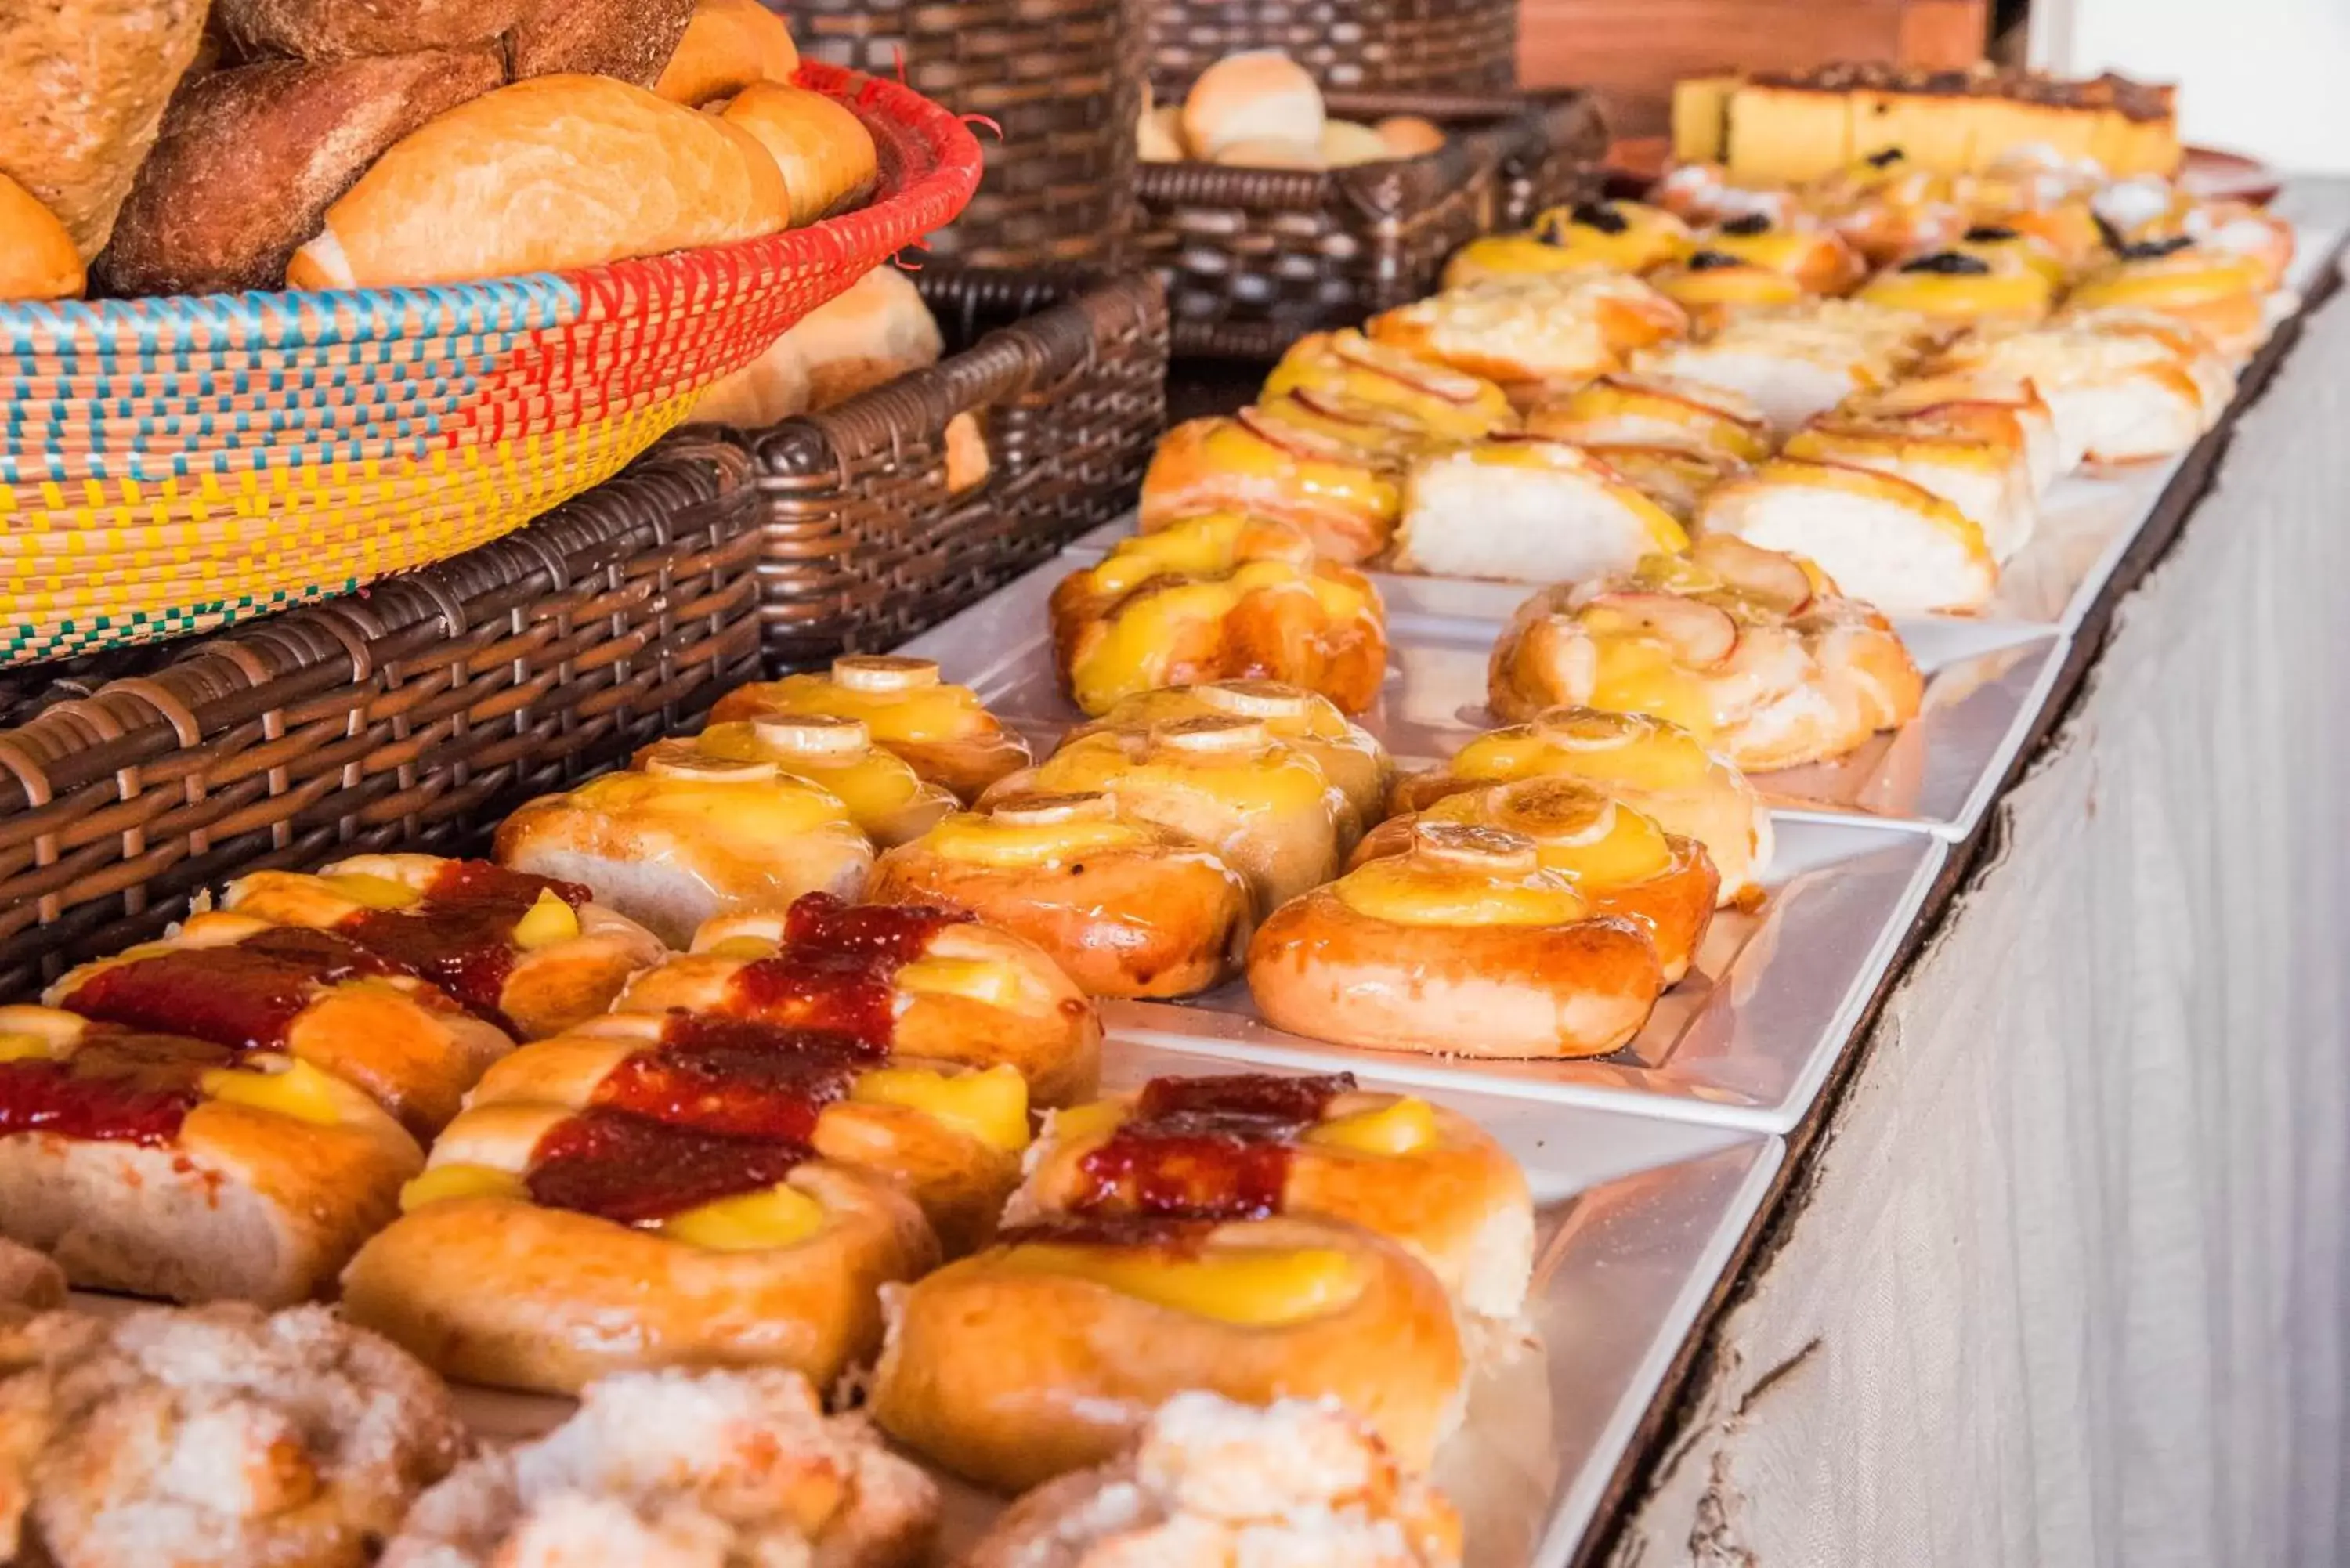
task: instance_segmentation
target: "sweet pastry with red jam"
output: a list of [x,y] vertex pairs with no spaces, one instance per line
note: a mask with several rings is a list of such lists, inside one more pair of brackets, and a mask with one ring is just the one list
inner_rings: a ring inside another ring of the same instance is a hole
[[1268,400],[1300,394],[1393,410],[1436,438],[1465,441],[1516,428],[1519,418],[1502,388],[1488,379],[1445,367],[1426,358],[1369,339],[1362,332],[1351,328],[1308,334],[1291,346],[1266,378],[1261,395]]
[[1209,989],[1235,974],[1253,921],[1247,882],[1209,850],[1150,823],[1119,819],[1107,794],[997,794],[986,809],[951,817],[920,839],[882,856],[866,894],[871,903],[929,904],[968,910],[982,921],[1036,944],[1084,992],[1094,997],[1173,998]]
[[62,1010],[21,1006],[0,1008],[0,1235],[49,1254],[76,1286],[191,1302],[229,1299],[281,1306],[320,1293],[359,1244],[394,1213],[399,1188],[423,1161],[414,1139],[366,1094],[315,1065],[276,1052],[244,1051],[180,1035],[93,1023]]
[[716,919],[696,934],[691,953],[675,956],[637,978],[614,1005],[617,1012],[661,1014],[675,1010],[819,1032],[908,1058],[981,1068],[1008,1064],[1027,1081],[1031,1100],[1044,1106],[1066,1105],[1092,1094],[1098,1078],[1100,1028],[1092,1003],[1044,951],[1016,935],[979,923],[964,911],[907,904],[847,906],[825,895],[808,895],[782,915],[748,915]]
[[957,807],[957,797],[944,787],[925,781],[901,757],[875,746],[863,720],[827,715],[767,714],[749,720],[712,723],[695,737],[661,740],[638,751],[631,764],[639,769],[683,758],[773,763],[781,774],[816,785],[836,796],[847,807],[852,821],[876,846],[886,847],[911,840]]
[[1607,463],[1573,444],[1545,438],[1517,435],[1463,445],[1415,462],[1407,475],[1402,514],[1389,564],[1398,572],[1526,582],[1542,582],[1617,573],[1649,553],[1686,549],[1689,539],[1671,514]]
[[941,786],[967,804],[997,779],[1032,761],[1025,739],[988,712],[970,688],[943,681],[935,660],[898,655],[855,654],[838,657],[826,673],[797,674],[738,687],[721,697],[710,711],[712,723],[743,722],[764,714],[789,717],[837,717],[862,721],[873,744],[901,758],[924,780]]
[[1124,539],[1102,561],[1071,573],[1055,587],[1049,604],[1055,662],[1064,689],[1082,712],[1099,716],[1126,698],[1164,687],[1227,679],[1284,680],[1323,695],[1347,711],[1361,711],[1376,699],[1387,668],[1385,610],[1370,581],[1350,567],[1315,558],[1311,540],[1297,529],[1223,513],[1189,519]]
[[1029,1161],[1027,1178],[1005,1210],[1005,1224],[1018,1226],[1057,1215],[1135,1215],[1221,1220],[1290,1215],[1356,1223],[1402,1244],[1473,1314],[1504,1320],[1523,1305],[1533,1259],[1534,1219],[1528,1187],[1514,1161],[1474,1121],[1416,1096],[1361,1090],[1348,1073],[1310,1077],[1253,1075],[1154,1079],[1137,1091],[1053,1114]]
[[1669,833],[1653,819],[1595,784],[1566,777],[1535,777],[1470,790],[1441,798],[1416,815],[1390,818],[1367,837],[1355,853],[1354,865],[1409,851],[1418,823],[1451,823],[1517,833],[1533,841],[1540,865],[1568,878],[1598,915],[1621,917],[1643,927],[1656,944],[1666,983],[1677,983],[1687,974],[1717,906],[1721,880],[1704,846],[1694,839]]
[[1534,842],[1516,833],[1459,824],[1421,822],[1406,854],[1374,859],[1275,910],[1252,940],[1247,976],[1259,1011],[1274,1026],[1340,1044],[1441,1054],[1516,1058],[1580,1057],[1605,1054],[1625,1045],[1644,1023],[1665,983],[1657,946],[1648,929],[1627,919],[1598,915],[1571,880],[1541,866]]
[[1263,721],[1221,712],[1159,724],[1142,734],[1101,730],[1071,739],[1045,763],[1001,784],[997,790],[1053,794],[1107,793],[1121,818],[1151,823],[1209,849],[1247,879],[1261,912],[1332,876],[1339,861],[1348,801],[1308,752],[1278,740]]
[[1385,312],[1372,318],[1364,330],[1371,339],[1503,386],[1514,403],[1524,404],[1624,367],[1631,352],[1687,335],[1690,321],[1681,307],[1637,277],[1607,272],[1574,272],[1490,279]]
[[606,774],[566,793],[528,801],[498,826],[494,855],[503,867],[587,886],[598,900],[638,921],[671,947],[684,947],[695,928],[719,914],[779,909],[809,891],[852,898],[861,892],[874,848],[838,796],[762,760],[732,760],[679,750],[657,753],[639,771]]
[[1917,716],[1923,699],[1923,678],[1890,625],[1869,606],[1839,597],[1835,584],[1802,560],[1710,534],[1688,558],[1653,557],[1626,577],[1543,590],[1520,607],[1497,640],[1489,663],[1488,703],[1499,717],[1522,720],[1563,704],[1651,714],[1679,727],[1744,771],[1790,767],[1837,756]]
[[1605,376],[1528,412],[1528,432],[1586,446],[1669,447],[1752,464],[1768,456],[1773,448],[1769,421],[1754,400],[1729,389],[1675,378],[1626,373]]
[[1422,1469],[1458,1418],[1467,1362],[1451,1300],[1437,1278],[1398,1245],[1356,1225],[1295,1216],[1222,1220],[1097,1215],[1066,1217],[1002,1231],[993,1247],[884,1295],[889,1329],[871,1387],[871,1411],[886,1432],[930,1459],[979,1484],[1011,1492],[1113,1458],[1170,1397],[1197,1389],[1259,1407],[1284,1398],[1333,1401],[1366,1422],[1410,1469]]
[[1049,1482],[1011,1505],[964,1560],[964,1568],[1223,1568],[1238,1563],[1311,1563],[1317,1568],[1460,1568],[1463,1561],[1460,1518],[1442,1494],[1404,1469],[1365,1423],[1327,1404],[1290,1398],[1259,1408],[1201,1391],[1178,1395],[1154,1412],[1133,1445],[1115,1460]]
[[588,1387],[575,1413],[543,1438],[477,1453],[420,1499],[385,1547],[380,1568],[775,1568],[805,1563],[834,1568],[910,1568],[926,1560],[940,1511],[939,1487],[916,1466],[889,1453],[860,1417],[825,1417],[815,1389],[795,1372],[758,1369],[619,1374]]
[[754,1119],[771,1105],[660,1103],[657,1090],[632,1108],[592,1103],[579,1109],[512,1101],[469,1108],[436,1142],[430,1166],[400,1192],[401,1215],[361,1249],[342,1275],[344,1311],[452,1379],[554,1393],[575,1393],[609,1373],[669,1367],[781,1366],[826,1386],[871,1355],[880,1338],[879,1285],[918,1276],[937,1263],[940,1247],[916,1200],[890,1178],[823,1158],[805,1139],[712,1129],[731,1110]]
[[315,875],[258,871],[230,883],[222,901],[228,910],[271,924],[331,932],[402,974],[430,982],[472,1013],[519,1039],[542,1037],[603,1012],[630,975],[664,954],[660,939],[576,883],[478,861],[401,854],[358,856],[329,864]]
[[1317,422],[1285,417],[1279,407],[1251,406],[1233,415],[1194,419],[1174,426],[1159,441],[1144,478],[1139,506],[1139,527],[1146,533],[1204,514],[1227,512],[1292,524],[1308,536],[1315,555],[1340,565],[1360,565],[1385,550],[1399,507],[1399,476],[1405,450],[1399,443],[1341,439]]
[[1756,898],[1772,855],[1771,821],[1759,795],[1736,767],[1711,752],[1689,731],[1648,714],[1564,706],[1537,714],[1531,722],[1493,730],[1468,743],[1441,767],[1405,778],[1398,786],[1395,802],[1399,812],[1423,811],[1451,796],[1523,780],[1569,779],[1594,785],[1665,829],[1702,844],[1720,877],[1718,907]]
[[1235,717],[1262,722],[1274,738],[1310,757],[1346,798],[1351,817],[1345,826],[1349,843],[1362,826],[1382,818],[1394,775],[1393,763],[1380,742],[1326,698],[1289,683],[1260,680],[1232,680],[1155,690],[1125,699],[1105,714],[1070,731],[1068,738],[1105,730],[1146,735],[1155,726],[1203,717]]
[[723,1137],[780,1139],[806,1146],[818,1157],[888,1177],[917,1200],[950,1254],[983,1242],[1020,1175],[1022,1153],[1029,1145],[1028,1094],[1025,1081],[1009,1065],[982,1068],[897,1056],[846,1033],[703,1014],[618,1014],[591,1021],[564,1036],[525,1046],[494,1067],[468,1098],[466,1111],[442,1141],[461,1140],[486,1123],[510,1130],[536,1116],[548,1126],[578,1113],[610,1110]]
[[464,1092],[514,1044],[502,1030],[465,1012],[445,993],[334,930],[274,925],[240,911],[208,911],[192,917],[170,937],[76,969],[47,990],[45,1002],[90,1019],[132,1030],[183,1035],[238,1053],[257,1052],[292,1057],[358,1087],[420,1137],[428,1137],[455,1115]]
[[468,1444],[447,1389],[430,1371],[377,1335],[351,1327],[326,1306],[302,1306],[270,1314],[239,1303],[218,1303],[191,1310],[144,1307],[108,1314],[50,1313],[0,1341],[0,1559],[25,1568],[348,1568],[370,1562],[421,1490],[451,1470]]

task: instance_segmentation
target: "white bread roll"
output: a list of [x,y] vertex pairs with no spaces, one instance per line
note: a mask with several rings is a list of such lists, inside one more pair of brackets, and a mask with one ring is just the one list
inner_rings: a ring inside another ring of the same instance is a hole
[[6,175],[0,172],[0,299],[45,300],[80,296],[85,285],[84,267],[72,238],[61,222],[28,192]]
[[701,115],[616,79],[557,74],[516,83],[446,112],[392,147],[355,186],[327,211],[324,232],[296,253],[286,276],[293,288],[369,287],[442,283],[577,267],[755,237],[779,228],[787,200],[780,172],[755,140],[715,117]]
[[692,108],[733,95],[758,81],[788,82],[798,65],[798,53],[785,21],[755,0],[699,0],[686,32],[652,89],[660,97]]
[[1387,117],[1377,123],[1375,130],[1386,144],[1390,157],[1400,158],[1421,155],[1440,150],[1448,140],[1445,132],[1430,120],[1412,114]]
[[1319,144],[1313,142],[1300,142],[1274,138],[1251,138],[1227,143],[1212,154],[1212,161],[1222,166],[1317,171],[1328,167]]
[[813,312],[785,334],[798,348],[810,381],[811,408],[824,410],[910,370],[936,364],[943,350],[942,334],[910,275],[886,263],[870,270],[847,291]]
[[723,424],[748,430],[760,430],[811,410],[809,367],[790,330],[785,331],[754,360],[712,385],[695,407],[691,417],[695,421]]
[[1354,121],[1334,119],[1326,122],[1319,144],[1322,158],[1329,167],[1335,168],[1390,160],[1396,156],[1382,135],[1371,127]]
[[1147,109],[1138,120],[1138,155],[1144,161],[1161,162],[1182,161],[1191,156],[1183,139],[1181,108],[1170,105]]
[[1318,149],[1326,116],[1320,88],[1305,69],[1279,51],[1265,50],[1231,55],[1209,67],[1195,83],[1183,105],[1182,126],[1188,145],[1199,155],[1213,159],[1232,143],[1246,141],[1272,141]]
[[870,134],[856,115],[838,101],[814,91],[780,83],[764,82],[752,85],[723,107],[723,120],[755,139],[767,151],[781,174],[788,197],[788,227],[801,227],[868,193],[878,179],[878,153]]

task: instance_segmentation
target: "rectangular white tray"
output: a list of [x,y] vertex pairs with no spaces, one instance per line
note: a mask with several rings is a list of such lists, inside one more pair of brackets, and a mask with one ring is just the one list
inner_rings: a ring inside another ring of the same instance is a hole
[[[1847,822],[1863,820],[1960,840],[1971,833],[2026,738],[2063,665],[2068,639],[2049,628],[1992,621],[1921,618],[1898,627],[1929,682],[1921,717],[1831,763],[1754,776],[1776,809],[1794,817]],[[1049,744],[1079,716],[1061,692],[1053,665],[1046,607],[1052,588],[1075,566],[1066,558],[1045,566],[908,644],[901,651],[938,659],[949,679],[969,683],[990,707],[1041,742]],[[1492,722],[1484,707],[1486,661],[1499,625],[1493,620],[1417,615],[1391,617],[1389,670],[1380,698],[1360,720],[1409,768],[1438,763]]]

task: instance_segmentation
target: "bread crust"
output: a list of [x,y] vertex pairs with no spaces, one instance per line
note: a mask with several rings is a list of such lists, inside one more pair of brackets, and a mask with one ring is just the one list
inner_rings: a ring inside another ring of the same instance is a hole
[[532,0],[213,0],[213,19],[247,57],[286,56],[300,61],[334,62],[366,57],[395,56],[421,50],[452,50],[492,44],[522,18]]
[[651,88],[681,42],[694,15],[695,0],[534,0],[506,37],[511,73],[515,81],[556,74],[581,74],[612,78],[639,88]]
[[[896,753],[925,780],[941,785],[968,805],[999,780],[1032,763],[1034,757],[1026,739],[983,709],[969,710],[974,730],[968,735],[941,740],[905,738],[887,719],[889,698],[859,694],[846,700],[838,711],[845,716],[866,719],[875,746]],[[751,682],[722,695],[710,711],[712,723],[750,720],[768,712],[814,713],[834,711],[827,697],[816,694],[779,703],[774,693],[812,681],[829,681],[827,677],[794,677],[784,682]],[[908,699],[913,700],[931,688],[915,688]]]
[[1407,926],[1363,916],[1326,886],[1285,905],[1261,927],[1249,951],[1249,982],[1259,1009],[1274,1025],[1305,1037],[1378,1049],[1495,1058],[1569,1058],[1606,1054],[1627,1044],[1645,1022],[1665,983],[1656,947],[1644,929],[1627,919],[1594,917],[1562,926]]
[[570,1394],[610,1372],[674,1366],[789,1366],[822,1388],[872,1354],[882,1334],[877,1293],[882,1282],[916,1277],[937,1262],[938,1246],[917,1205],[886,1179],[821,1161],[797,1168],[786,1180],[826,1210],[827,1229],[800,1245],[756,1251],[718,1252],[600,1219],[504,1198],[452,1198],[428,1204],[400,1218],[367,1242],[343,1275],[345,1311],[352,1321],[383,1334],[450,1377],[497,1386]]
[[26,189],[5,173],[0,173],[0,300],[47,300],[79,296],[86,286],[85,270],[72,237],[61,223]]
[[737,93],[757,81],[787,82],[798,65],[798,52],[785,20],[754,0],[696,0],[688,25],[653,86],[653,91],[671,101],[695,107]]
[[[319,232],[327,210],[393,144],[441,113],[499,87],[504,79],[504,63],[494,47],[483,46],[315,63],[276,60],[224,70],[191,82],[172,100],[155,149],[141,166],[97,270],[109,290],[124,295],[203,294],[279,287],[295,249]],[[364,16],[363,6],[334,8]]]

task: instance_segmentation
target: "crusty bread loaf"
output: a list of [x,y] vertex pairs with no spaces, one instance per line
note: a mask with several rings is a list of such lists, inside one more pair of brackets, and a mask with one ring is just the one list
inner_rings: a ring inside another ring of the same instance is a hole
[[780,173],[757,141],[717,117],[698,114],[615,79],[566,74],[515,83],[442,115],[393,147],[326,215],[324,233],[296,252],[286,275],[290,287],[311,288],[429,284],[591,265],[615,259],[747,239],[779,228],[786,200]]
[[878,178],[878,155],[870,133],[854,113],[837,100],[809,89],[764,81],[746,89],[723,107],[723,119],[756,138],[777,164],[789,195],[789,223],[795,228],[814,222],[839,205],[867,194]]
[[313,63],[277,61],[234,68],[192,82],[174,98],[156,149],[142,168],[97,271],[108,292],[124,295],[197,294],[279,287],[295,248],[318,233],[326,212],[387,149],[439,114],[499,87],[504,78],[503,59],[494,46]]
[[785,20],[755,0],[698,0],[689,26],[653,88],[658,94],[673,101],[695,107],[735,94],[757,81],[787,82],[797,67],[799,55]]
[[85,280],[82,263],[72,238],[61,223],[26,189],[5,174],[0,174],[0,299],[40,300],[75,296],[81,293]]
[[195,56],[207,11],[204,0],[11,0],[0,5],[0,88],[8,98],[8,113],[0,116],[0,172],[16,180],[64,224],[85,262],[103,249],[140,162],[153,144],[170,96]]
[[214,22],[249,56],[281,55],[305,60],[324,61],[469,47],[493,42],[515,25],[530,7],[531,0],[213,0]]
[[556,74],[592,74],[612,77],[646,88],[657,81],[682,38],[694,13],[694,0],[536,0],[507,36],[510,73],[515,80]]
[[1276,142],[1318,150],[1326,117],[1323,97],[1311,74],[1276,49],[1238,53],[1221,59],[1202,73],[1187,96],[1182,110],[1182,126],[1189,147],[1198,156],[1217,160],[1226,147],[1236,142]]

